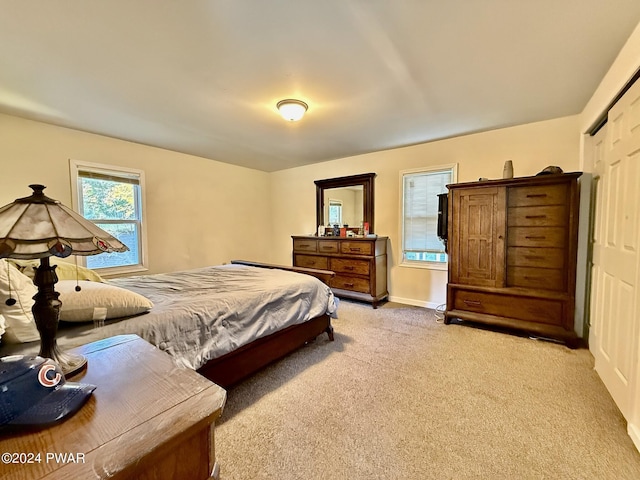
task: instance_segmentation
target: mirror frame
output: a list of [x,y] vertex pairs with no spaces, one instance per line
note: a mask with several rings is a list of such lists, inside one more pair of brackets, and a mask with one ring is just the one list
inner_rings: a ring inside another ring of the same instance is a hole
[[316,188],[316,226],[325,225],[324,220],[324,191],[328,189],[362,185],[363,187],[363,222],[369,222],[369,233],[374,233],[374,179],[377,173],[366,173],[357,175],[318,180],[314,181]]

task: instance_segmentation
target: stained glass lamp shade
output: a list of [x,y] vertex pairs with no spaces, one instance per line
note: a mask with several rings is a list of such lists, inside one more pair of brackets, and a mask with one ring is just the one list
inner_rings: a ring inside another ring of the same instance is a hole
[[128,250],[127,246],[111,235],[80,215],[59,202],[44,195],[43,191],[46,187],[39,185],[30,185],[34,192],[31,196],[18,199],[12,203],[0,208],[0,258],[27,259],[40,259],[40,266],[36,269],[34,282],[38,288],[32,309],[35,322],[41,337],[40,356],[53,359],[59,363],[65,375],[71,375],[86,366],[86,358],[60,351],[57,346],[56,339],[61,304],[54,286],[58,279],[55,271],[56,265],[51,266],[49,260],[51,255],[63,258],[73,254],[84,256],[114,252],[123,252]]

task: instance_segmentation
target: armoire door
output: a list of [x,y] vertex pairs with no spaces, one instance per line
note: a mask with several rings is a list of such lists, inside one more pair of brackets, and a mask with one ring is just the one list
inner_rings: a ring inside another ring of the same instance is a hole
[[593,266],[592,270],[590,335],[589,339],[590,349],[595,359],[595,368],[624,416],[630,420],[634,406],[640,407],[640,399],[634,400],[634,390],[638,373],[637,357],[640,332],[640,322],[638,277],[640,234],[640,84],[636,82],[609,112],[607,124],[591,139],[594,160],[595,200],[595,222],[593,236]]
[[480,286],[499,287],[504,285],[505,271],[505,233],[506,191],[504,187],[484,187],[453,190],[452,204],[452,234],[450,238],[455,239],[450,248],[458,250],[449,257],[456,259],[451,272],[451,283],[456,283]]

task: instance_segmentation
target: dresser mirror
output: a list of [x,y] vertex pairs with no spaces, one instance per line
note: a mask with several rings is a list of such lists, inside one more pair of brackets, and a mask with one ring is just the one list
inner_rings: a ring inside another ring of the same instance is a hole
[[316,224],[325,226],[336,224],[342,225],[347,224],[351,228],[358,228],[366,222],[369,226],[369,233],[374,233],[374,184],[375,172],[357,175],[318,180],[314,182],[316,186]]

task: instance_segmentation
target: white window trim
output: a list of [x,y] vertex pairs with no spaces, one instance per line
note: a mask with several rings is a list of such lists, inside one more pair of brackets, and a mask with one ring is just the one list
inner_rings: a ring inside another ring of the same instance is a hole
[[[148,271],[147,238],[146,220],[145,177],[143,170],[136,169],[125,167],[88,162],[69,159],[72,200],[72,207],[74,211],[79,212],[79,170],[92,171],[99,173],[125,176],[127,174],[135,175],[139,180],[140,190],[141,194],[140,197],[142,217],[140,224],[140,264],[137,265],[102,268],[99,271],[100,275],[105,277],[144,272]],[[78,256],[78,264],[86,266],[86,256]]]
[[452,170],[452,183],[457,183],[458,171],[458,163],[447,164],[403,170],[399,172],[399,229],[398,236],[401,246],[400,251],[401,259],[398,266],[402,267],[433,270],[444,271],[448,270],[448,262],[430,262],[410,260],[405,260],[403,251],[404,237],[404,175],[409,174],[433,172],[447,170]]

